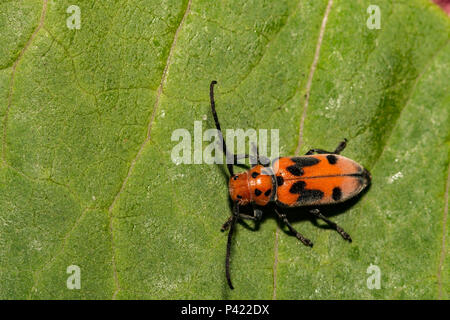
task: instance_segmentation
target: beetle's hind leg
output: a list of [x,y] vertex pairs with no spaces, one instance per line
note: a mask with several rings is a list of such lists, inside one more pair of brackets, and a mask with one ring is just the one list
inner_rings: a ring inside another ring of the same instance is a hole
[[313,242],[310,240],[306,238],[301,234],[291,225],[286,216],[286,214],[282,213],[280,213],[275,207],[275,211],[280,219],[286,224],[291,232],[295,234],[296,238],[300,240],[304,245],[312,247],[313,246]]
[[310,210],[310,214],[311,213],[317,218],[318,218],[324,221],[339,233],[344,239],[350,241],[348,242],[352,242],[352,240],[349,234],[344,231],[341,227],[334,222],[325,217],[320,211],[319,209],[314,209]]
[[322,149],[311,149],[305,154],[307,155],[311,155],[315,153],[320,154],[340,154],[345,148],[348,140],[346,139],[342,140],[337,147],[333,152],[324,150]]

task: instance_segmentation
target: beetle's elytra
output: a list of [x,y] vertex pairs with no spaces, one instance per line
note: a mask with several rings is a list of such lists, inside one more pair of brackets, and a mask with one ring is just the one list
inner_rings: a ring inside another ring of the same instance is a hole
[[[233,213],[222,227],[222,231],[229,229],[227,246],[226,265],[226,276],[229,287],[233,289],[230,274],[230,252],[232,236],[236,221],[240,219],[261,220],[262,211],[257,207],[263,207],[272,203],[275,204],[274,209],[278,216],[287,226],[292,233],[305,245],[312,246],[312,242],[293,228],[286,216],[279,209],[283,207],[294,207],[307,206],[313,208],[308,210],[317,218],[322,219],[339,233],[345,240],[352,241],[350,236],[339,226],[324,216],[316,206],[339,203],[347,200],[357,195],[371,183],[371,177],[370,172],[356,162],[338,154],[346,148],[347,139],[343,140],[333,152],[317,149],[311,149],[304,156],[296,157],[282,157],[274,160],[270,166],[264,166],[257,151],[257,162],[250,170],[234,175],[233,164],[226,163],[230,174],[229,185],[229,191],[230,197],[233,202]],[[223,137],[215,108],[214,93],[214,85],[218,82],[212,81],[210,85],[210,97],[211,107],[216,127],[220,134],[224,153],[228,158],[230,154],[227,149]],[[253,208],[253,215],[241,214],[238,207],[250,204]],[[233,155],[232,158],[239,159],[239,155]],[[249,158],[249,154],[241,157]]]

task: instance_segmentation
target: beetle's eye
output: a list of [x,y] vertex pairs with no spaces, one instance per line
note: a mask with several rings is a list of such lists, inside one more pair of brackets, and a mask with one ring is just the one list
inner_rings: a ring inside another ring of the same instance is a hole
[[239,179],[238,178],[238,176],[236,175],[232,178],[235,180]]
[[238,200],[239,199],[242,199],[242,196],[241,195],[237,195]]

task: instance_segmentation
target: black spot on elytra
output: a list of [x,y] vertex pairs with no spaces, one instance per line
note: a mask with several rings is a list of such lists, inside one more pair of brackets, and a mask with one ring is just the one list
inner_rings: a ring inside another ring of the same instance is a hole
[[282,186],[284,184],[284,180],[282,176],[276,176],[277,184],[277,186]]
[[256,196],[260,196],[262,193],[262,191],[258,189],[255,189],[255,194]]
[[336,164],[337,160],[337,157],[335,155],[329,154],[331,155],[327,155],[326,157],[329,163],[329,164],[333,165]]
[[287,167],[287,170],[292,174],[296,176],[300,176],[304,174],[304,172],[302,168],[296,165],[292,165],[292,166]]
[[338,201],[342,198],[342,192],[340,188],[339,187],[335,187],[333,190],[332,196],[333,200]]
[[291,193],[296,194],[301,192],[305,190],[306,183],[303,181],[299,181],[295,183],[294,183],[291,187],[289,191]]
[[256,178],[259,174],[259,173],[255,171],[256,172],[252,172],[251,176],[253,177],[251,178]]
[[297,202],[305,203],[309,203],[317,201],[323,198],[324,194],[322,191],[313,189],[305,189],[306,183],[303,181],[298,181],[292,185],[289,191],[291,193],[296,194],[300,194],[300,195],[297,200]]
[[308,156],[310,157],[304,156],[306,157],[292,157],[291,160],[296,163],[296,165],[301,167],[312,166],[320,162],[320,160],[314,157]]
[[265,196],[269,196],[270,195],[272,190],[270,189],[268,189],[264,194]]
[[234,177],[233,175],[233,180],[237,180],[238,178],[238,176],[236,174]]
[[290,158],[295,164],[288,167],[285,169],[288,171],[292,174],[296,176],[302,176],[304,173],[303,167],[312,166],[320,162],[320,160],[316,158],[312,157],[294,157]]
[[237,195],[238,200],[239,199],[242,199],[242,196],[241,195]]
[[310,190],[306,189],[308,190],[304,190],[297,200],[297,202],[308,203],[317,201],[323,198],[324,194],[322,191],[318,190]]

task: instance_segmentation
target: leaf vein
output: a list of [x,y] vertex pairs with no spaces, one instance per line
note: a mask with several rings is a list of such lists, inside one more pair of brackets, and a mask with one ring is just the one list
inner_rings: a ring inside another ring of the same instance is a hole
[[446,235],[448,215],[448,202],[449,196],[450,174],[450,164],[448,168],[448,173],[446,185],[445,196],[445,201],[443,218],[443,222],[442,243],[441,254],[439,263],[437,276],[438,282],[438,299],[441,300],[442,298],[443,293],[442,272],[444,266],[446,251]]
[[191,4],[192,0],[189,0],[186,7],[184,14],[175,32],[174,38],[170,48],[165,67],[162,74],[160,84],[157,90],[156,97],[152,112],[147,129],[147,135],[138,152],[132,160],[127,174],[117,193],[108,209],[109,215],[109,228],[111,236],[112,248],[113,252],[112,257],[112,262],[114,273],[114,279],[116,288],[112,297],[114,300],[121,288],[119,282],[116,263],[114,242],[114,238],[113,217],[112,212],[130,177],[136,164],[136,163],[141,156],[145,147],[151,138],[151,130],[156,115],[156,111],[160,103],[160,98],[163,92],[163,87],[166,81],[171,60],[178,38],[181,29],[190,11]]
[[3,125],[2,150],[2,160],[6,165],[6,153],[7,125],[9,116],[9,112],[11,107],[13,91],[14,83],[17,67],[19,63],[22,59],[25,53],[35,38],[37,34],[43,26],[47,10],[47,6],[48,0],[43,0],[43,5],[40,18],[38,25],[25,45],[14,62],[12,67],[9,90],[7,100],[7,105],[4,118]]
[[[316,46],[316,48],[308,79],[306,86],[305,100],[303,108],[303,112],[301,117],[299,131],[299,136],[297,148],[295,152],[295,156],[299,154],[301,143],[302,145],[303,134],[303,130],[304,122],[309,101],[309,97],[313,78],[318,62],[320,54],[320,51],[324,35],[327,22],[331,9],[334,0],[329,0],[323,17]],[[275,247],[274,262],[273,266],[274,278],[273,295],[273,299],[276,299],[277,277],[276,278],[278,259],[278,246],[279,228],[278,224],[276,230]]]

